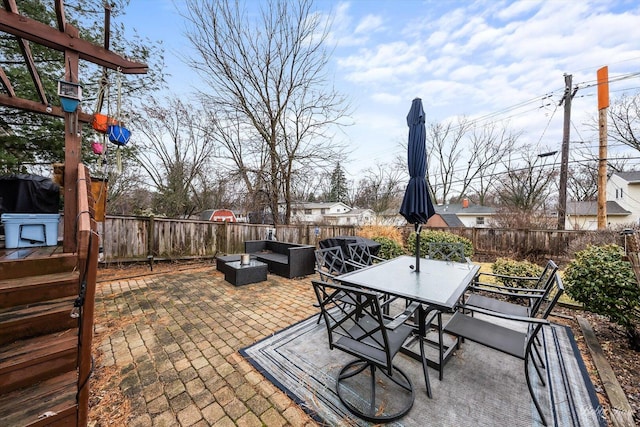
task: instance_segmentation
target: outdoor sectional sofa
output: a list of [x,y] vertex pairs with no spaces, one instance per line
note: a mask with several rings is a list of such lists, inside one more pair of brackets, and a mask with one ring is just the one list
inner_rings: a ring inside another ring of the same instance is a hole
[[315,263],[314,246],[268,240],[253,240],[249,241],[245,241],[245,252],[252,255],[257,260],[266,263],[270,273],[289,278],[299,277],[314,274],[315,270]]

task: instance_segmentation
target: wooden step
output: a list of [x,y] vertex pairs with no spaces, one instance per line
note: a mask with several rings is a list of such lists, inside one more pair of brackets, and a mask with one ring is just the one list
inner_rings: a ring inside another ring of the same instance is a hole
[[14,391],[0,396],[0,418],[3,426],[22,427],[61,426],[76,426],[77,405],[76,400],[77,372],[68,372],[26,388]]
[[77,295],[79,291],[79,273],[74,271],[34,276],[0,280],[0,309],[5,308],[65,297],[69,297]]
[[19,340],[61,331],[77,327],[78,319],[70,318],[70,314],[76,297],[70,298],[61,298],[53,300],[26,305],[3,309],[0,310],[0,345],[4,345]]
[[[53,254],[46,256],[39,256],[29,253],[29,257],[25,258],[15,257],[15,259],[9,258],[0,259],[0,280],[8,279],[12,279],[31,276],[73,271],[77,265],[77,255],[72,253],[67,253]],[[24,250],[25,254],[30,251]],[[19,254],[20,250],[15,253]]]
[[2,393],[7,393],[56,376],[63,373],[76,370],[77,364],[78,329],[69,329],[62,332],[40,336],[25,340],[18,341],[0,348],[0,384],[2,384]]

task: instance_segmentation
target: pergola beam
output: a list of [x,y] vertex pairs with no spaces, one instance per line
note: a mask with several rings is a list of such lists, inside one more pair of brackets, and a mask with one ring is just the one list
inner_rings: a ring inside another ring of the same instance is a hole
[[9,95],[11,97],[15,97],[15,92],[12,85],[2,67],[0,67],[0,83],[5,90]]
[[[61,118],[65,118],[65,114],[61,107],[53,105],[44,104],[26,99],[18,98],[14,95],[10,96],[0,93],[0,105],[21,110],[26,111],[44,114]],[[84,113],[78,110],[78,121],[82,123],[92,123],[93,114]],[[0,68],[0,74],[2,74],[2,70]],[[48,111],[49,108],[52,111]]]
[[[43,104],[47,104],[49,101],[48,99],[38,72],[35,65],[30,47],[29,42],[20,37],[17,37],[18,44],[24,58],[29,73],[35,86],[39,99]],[[15,0],[4,0],[5,8],[13,14],[18,14],[18,9]]]
[[145,74],[148,70],[148,65],[128,60],[115,53],[69,34],[71,25],[66,23],[64,32],[24,16],[0,9],[0,31],[5,32],[52,49],[63,52],[71,50],[78,53],[79,58],[109,69],[118,70],[125,74]]

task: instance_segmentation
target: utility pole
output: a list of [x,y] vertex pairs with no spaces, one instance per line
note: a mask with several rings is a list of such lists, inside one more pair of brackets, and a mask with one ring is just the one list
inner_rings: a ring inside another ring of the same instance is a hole
[[598,173],[597,226],[598,230],[603,230],[607,228],[606,191],[607,169],[607,113],[609,105],[608,66],[597,69],[598,93],[599,127],[599,154]]
[[565,230],[566,205],[568,168],[569,145],[570,131],[570,125],[571,101],[578,88],[572,91],[572,75],[564,74],[565,84],[565,90],[564,95],[559,105],[564,102],[564,114],[563,137],[561,153],[560,189],[559,193],[558,212],[558,223],[557,230]]

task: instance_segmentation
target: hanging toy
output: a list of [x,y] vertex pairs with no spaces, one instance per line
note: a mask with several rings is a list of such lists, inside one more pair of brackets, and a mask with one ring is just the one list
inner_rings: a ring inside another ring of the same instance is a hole
[[110,142],[111,142],[119,146],[123,146],[127,144],[130,138],[131,133],[128,129],[123,126],[119,125],[108,125],[108,135]]
[[105,96],[109,97],[108,93],[109,89],[109,82],[105,71],[101,80],[100,83],[95,109],[92,120],[92,125],[93,129],[102,134],[107,134],[109,125],[118,124],[115,118],[109,116],[109,105],[107,105],[107,115],[101,112]]
[[92,150],[94,154],[98,155],[102,155],[104,152],[105,148],[104,144],[97,141],[93,141],[91,144]]
[[117,168],[118,172],[122,172],[122,163],[120,149],[123,146],[127,144],[131,136],[131,132],[121,124],[120,118],[121,116],[121,79],[120,70],[118,70],[118,86],[117,105],[116,118],[117,124],[112,124],[108,125],[108,140],[118,146],[116,157]]

